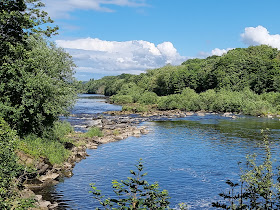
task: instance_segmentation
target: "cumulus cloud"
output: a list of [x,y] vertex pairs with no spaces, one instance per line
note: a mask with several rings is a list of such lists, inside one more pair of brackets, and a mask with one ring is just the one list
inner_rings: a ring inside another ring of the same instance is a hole
[[106,12],[113,12],[113,10],[109,7],[113,5],[125,7],[123,6],[132,7],[140,7],[147,6],[145,2],[147,0],[58,0],[42,0],[46,7],[43,9],[48,12],[50,16],[54,18],[61,17],[65,18],[69,17],[69,12],[76,10],[76,9],[91,10]]
[[210,52],[199,52],[198,57],[204,58],[215,55],[219,56],[223,56],[221,55],[225,54],[230,50],[234,49],[235,48],[231,48],[223,49],[216,48],[214,49]]
[[211,55],[213,55],[222,56],[222,55],[227,53],[228,51],[234,49],[232,48],[222,49],[216,48],[211,51]]
[[261,26],[256,26],[258,27],[249,27],[245,28],[245,32],[241,34],[242,41],[246,44],[249,45],[259,45],[263,44],[267,45],[280,49],[280,36],[279,34],[273,35],[271,35],[267,29],[265,27]]
[[87,39],[65,40],[56,40],[57,45],[67,50],[73,57],[78,67],[77,72],[97,73],[101,73],[109,75],[124,73],[128,73],[137,74],[149,69],[161,67],[167,64],[177,65],[180,64],[188,58],[180,55],[171,42],[166,42],[156,45],[153,43],[147,41],[139,40],[120,42],[114,41],[106,41],[95,38],[85,38]]

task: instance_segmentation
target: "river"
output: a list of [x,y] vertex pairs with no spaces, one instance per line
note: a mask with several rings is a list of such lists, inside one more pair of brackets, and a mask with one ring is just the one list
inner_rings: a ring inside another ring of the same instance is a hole
[[[279,150],[280,124],[279,119],[273,119],[241,116],[236,119],[228,118],[212,114],[202,116],[195,115],[170,121],[148,122],[141,124],[148,127],[149,133],[138,138],[130,137],[122,141],[101,145],[95,150],[88,150],[89,157],[76,165],[73,171],[74,176],[65,179],[57,185],[46,190],[50,198],[59,202],[61,209],[93,209],[98,206],[98,202],[94,200],[89,192],[92,188],[88,185],[93,182],[106,195],[112,196],[111,183],[112,179],[123,180],[129,175],[129,170],[133,169],[139,158],[143,159],[145,170],[148,174],[145,178],[150,182],[158,181],[161,188],[169,191],[170,198],[172,208],[176,207],[178,203],[185,202],[192,209],[211,209],[211,203],[220,199],[219,194],[227,189],[226,180],[238,181],[239,171],[238,161],[245,162],[247,154],[255,153],[262,157],[264,150],[260,144],[262,140],[260,129],[270,128],[271,132],[271,144],[273,157],[279,157]],[[120,106],[105,103],[106,99],[97,99],[89,95],[82,95],[72,112],[79,115],[68,119],[73,124],[83,124],[90,116],[110,110],[121,110]]]

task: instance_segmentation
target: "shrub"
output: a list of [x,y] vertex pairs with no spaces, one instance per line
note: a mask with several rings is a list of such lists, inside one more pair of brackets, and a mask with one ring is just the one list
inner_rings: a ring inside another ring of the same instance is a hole
[[182,92],[180,97],[181,97],[182,103],[181,105],[182,109],[189,111],[196,111],[200,110],[199,103],[199,96],[194,90],[189,88],[185,88]]
[[97,136],[95,137],[103,137],[103,135],[102,131],[98,128],[97,127],[93,127],[89,129],[88,132],[87,131],[84,135],[87,137],[91,137],[90,138]]
[[[111,199],[101,195],[101,192],[95,186],[95,184],[91,184],[92,191],[90,191],[94,196],[94,198],[98,200],[101,206],[105,207],[105,209],[129,209],[133,210],[140,209],[168,209],[169,202],[169,198],[168,191],[164,190],[160,192],[158,183],[150,184],[142,178],[148,174],[143,172],[143,165],[140,158],[140,160],[136,166],[137,171],[129,170],[132,177],[128,177],[127,180],[121,180],[119,183],[116,179],[112,181],[112,186],[116,195],[118,196],[118,199]],[[118,208],[114,207],[118,206]]]
[[46,127],[43,133],[42,138],[52,140],[58,141],[62,142],[69,141],[66,137],[68,134],[73,132],[74,130],[70,123],[66,121],[55,121],[52,127]]
[[201,110],[214,111],[214,103],[216,100],[217,96],[216,92],[212,89],[211,89],[209,90],[208,90],[204,92],[200,93],[199,98],[200,98],[199,101],[199,106]]
[[8,209],[10,205],[9,201],[7,200],[14,194],[11,190],[12,185],[12,181],[21,171],[21,167],[17,162],[17,158],[15,154],[16,143],[18,140],[18,138],[15,131],[11,130],[7,123],[1,118],[0,119],[0,209]]
[[110,98],[114,103],[120,104],[124,104],[133,103],[133,97],[129,95],[115,95]]
[[229,193],[220,193],[219,195],[224,198],[227,202],[218,202],[212,203],[213,207],[236,210],[239,209],[265,209],[270,210],[275,209],[279,209],[280,202],[279,201],[279,184],[280,180],[279,173],[279,167],[278,169],[278,173],[275,174],[271,158],[271,154],[270,147],[268,139],[268,130],[264,131],[266,132],[262,131],[264,142],[264,148],[266,153],[264,158],[262,159],[262,163],[258,165],[256,160],[257,156],[255,154],[247,156],[246,166],[246,170],[241,170],[240,181],[239,183],[234,183],[228,179],[226,182],[230,188]]
[[158,100],[159,97],[158,97],[156,93],[152,92],[145,92],[144,95],[143,93],[141,97],[140,97],[138,102],[144,104],[148,105],[149,104],[157,104]]
[[163,96],[159,98],[158,104],[158,108],[161,110],[166,110],[181,109],[183,108],[182,103],[182,99],[180,95],[181,94],[172,94],[174,95]]

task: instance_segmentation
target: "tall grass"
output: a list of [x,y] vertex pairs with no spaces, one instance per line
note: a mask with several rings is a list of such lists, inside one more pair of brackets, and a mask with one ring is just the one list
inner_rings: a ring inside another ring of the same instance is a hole
[[65,136],[70,133],[74,130],[68,122],[61,122],[59,121],[54,123],[53,127],[48,128],[44,131],[42,136],[40,137],[34,134],[30,134],[24,137],[19,141],[18,145],[18,149],[25,153],[30,155],[36,159],[41,157],[48,158],[51,164],[60,164],[64,162],[69,156],[71,152],[65,148],[64,143],[71,141]]
[[31,155],[32,157],[37,158],[43,157],[48,158],[51,164],[60,164],[66,160],[69,156],[70,155],[70,151],[66,149],[62,143],[58,141],[51,140],[42,138],[37,136],[33,134],[30,134],[22,139],[19,143],[19,148],[17,148],[27,154]]

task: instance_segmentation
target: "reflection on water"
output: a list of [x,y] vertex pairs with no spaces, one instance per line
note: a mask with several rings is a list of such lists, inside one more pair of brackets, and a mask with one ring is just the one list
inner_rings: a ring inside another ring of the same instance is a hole
[[113,197],[111,190],[111,181],[114,179],[122,180],[129,176],[129,169],[130,171],[141,157],[144,161],[145,169],[148,173],[147,178],[148,182],[158,181],[161,187],[169,191],[171,198],[171,207],[175,207],[177,203],[186,202],[193,209],[211,209],[211,202],[219,199],[218,194],[226,188],[225,180],[230,179],[237,182],[239,170],[237,162],[245,160],[245,155],[251,153],[263,154],[263,148],[258,144],[261,142],[260,129],[270,128],[272,133],[272,151],[274,157],[279,157],[279,137],[280,135],[278,119],[270,119],[250,117],[242,117],[237,119],[225,118],[218,115],[207,115],[203,117],[197,116],[190,116],[180,120],[144,123],[150,131],[150,133],[139,138],[131,137],[125,140],[108,144],[101,145],[97,150],[87,150],[90,156],[85,160],[76,165],[73,171],[74,175],[71,179],[66,179],[55,187],[50,189],[51,195],[61,202],[60,209],[93,209],[99,205],[88,192],[90,189],[89,183],[94,182],[99,189],[106,195]]

